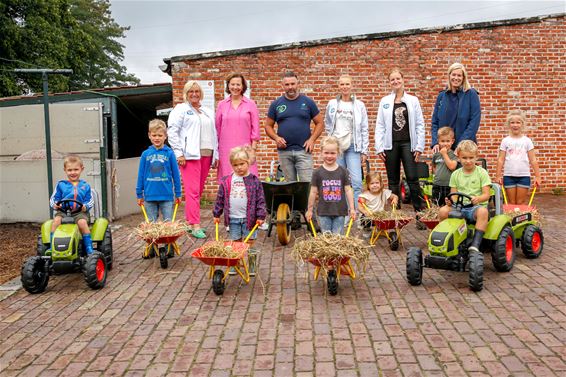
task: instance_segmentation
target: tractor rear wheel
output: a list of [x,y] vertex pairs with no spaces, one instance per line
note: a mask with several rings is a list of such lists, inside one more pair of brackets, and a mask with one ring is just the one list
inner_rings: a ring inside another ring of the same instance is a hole
[[333,296],[338,294],[338,284],[336,270],[329,270],[327,276],[327,281],[328,293]]
[[523,253],[527,258],[532,259],[539,258],[543,250],[544,243],[544,239],[542,231],[538,226],[529,225],[523,230],[523,235],[521,241],[521,246]]
[[105,259],[108,270],[112,270],[113,266],[113,255],[112,236],[111,231],[109,227],[107,227],[104,237],[103,241],[101,243],[99,250],[103,255]]
[[401,202],[405,204],[409,204],[411,202],[410,189],[408,184],[406,180],[402,178],[400,185],[400,190]]
[[502,230],[494,244],[492,251],[492,261],[494,266],[497,271],[502,272],[507,272],[511,270],[513,266],[515,259],[515,253],[514,249],[515,243],[514,232],[510,226],[505,226]]
[[422,254],[422,250],[416,247],[412,247],[407,251],[406,264],[406,274],[408,282],[412,285],[416,286],[422,284],[423,262]]
[[42,239],[42,235],[41,234],[38,236],[37,247],[37,256],[44,256],[46,251],[49,249],[50,245],[51,244],[44,244]]
[[97,251],[96,251],[88,256],[85,263],[83,267],[83,272],[87,285],[92,289],[100,289],[104,287],[106,282],[107,274],[107,267],[105,258],[103,254]]
[[483,282],[484,260],[484,255],[480,252],[471,252],[469,256],[469,286],[472,291],[481,291],[483,288]]
[[26,261],[22,267],[21,274],[21,280],[23,288],[28,292],[34,294],[44,292],[47,286],[49,279],[49,273],[46,271],[45,260],[39,256],[33,256]]

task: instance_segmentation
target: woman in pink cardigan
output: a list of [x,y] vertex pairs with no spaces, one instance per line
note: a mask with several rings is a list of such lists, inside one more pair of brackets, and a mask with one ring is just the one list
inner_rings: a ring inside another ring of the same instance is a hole
[[255,157],[255,153],[260,136],[259,119],[259,112],[254,101],[242,95],[247,91],[247,84],[243,75],[239,73],[232,73],[226,79],[226,92],[230,94],[225,100],[219,102],[216,113],[216,126],[218,141],[219,161],[217,175],[218,182],[220,182],[221,178],[232,173],[232,169],[229,158],[231,149],[238,146],[249,145],[253,150],[252,163],[250,166],[250,170],[254,175],[258,176],[258,171]]

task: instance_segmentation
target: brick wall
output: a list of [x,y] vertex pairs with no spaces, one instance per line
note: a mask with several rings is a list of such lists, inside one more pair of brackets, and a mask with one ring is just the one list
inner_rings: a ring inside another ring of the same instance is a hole
[[[215,80],[216,103],[223,98],[223,79],[230,71],[240,71],[253,82],[252,97],[258,105],[262,124],[271,100],[282,94],[280,74],[289,68],[298,74],[302,92],[314,98],[323,113],[328,101],[337,94],[337,78],[342,74],[350,74],[354,79],[355,93],[367,106],[370,125],[371,168],[384,171],[374,152],[373,132],[380,98],[389,93],[387,75],[391,68],[398,66],[404,71],[406,90],[419,98],[424,114],[427,132],[427,147],[430,146],[430,125],[434,103],[438,93],[445,85],[447,67],[455,61],[466,65],[471,85],[479,91],[482,110],[482,120],[478,134],[481,156],[488,160],[488,169],[493,179],[498,147],[501,140],[507,133],[504,122],[507,111],[518,108],[527,112],[529,126],[528,134],[534,141],[543,179],[542,192],[548,192],[557,187],[566,187],[566,39],[565,16],[561,15],[536,19],[477,24],[457,27],[384,34],[379,35],[300,43],[291,45],[223,52],[210,56],[206,54],[172,58],[173,94],[175,104],[182,100],[182,88],[187,79]],[[261,178],[267,177],[270,161],[277,158],[275,143],[270,140],[263,129],[258,153],[259,169]],[[205,197],[214,197],[216,172],[212,170],[206,187]]]

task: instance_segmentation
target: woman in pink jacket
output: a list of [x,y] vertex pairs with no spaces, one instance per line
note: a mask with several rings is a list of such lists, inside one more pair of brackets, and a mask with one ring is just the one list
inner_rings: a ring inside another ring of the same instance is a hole
[[229,158],[231,149],[238,146],[249,145],[253,150],[252,163],[250,166],[250,170],[254,175],[258,176],[258,171],[255,157],[255,153],[260,136],[259,119],[259,112],[254,101],[244,96],[247,89],[247,83],[243,75],[239,73],[231,73],[226,79],[226,92],[231,95],[224,100],[219,102],[216,113],[216,126],[218,141],[219,160],[217,178],[219,183],[221,178],[232,173],[232,169]]

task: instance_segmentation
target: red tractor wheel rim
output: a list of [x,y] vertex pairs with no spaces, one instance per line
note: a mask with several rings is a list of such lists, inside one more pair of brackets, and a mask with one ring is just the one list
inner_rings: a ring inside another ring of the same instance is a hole
[[97,260],[96,269],[96,276],[98,281],[102,281],[104,279],[105,269],[104,263],[101,258]]
[[506,256],[507,261],[511,261],[513,256],[513,248],[514,250],[513,240],[511,236],[508,236],[506,240],[505,248]]
[[401,199],[404,200],[406,196],[406,190],[404,185],[401,185]]
[[541,243],[541,239],[540,234],[539,232],[535,232],[532,237],[531,245],[532,249],[535,253],[538,253],[540,251]]

